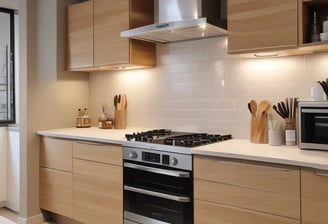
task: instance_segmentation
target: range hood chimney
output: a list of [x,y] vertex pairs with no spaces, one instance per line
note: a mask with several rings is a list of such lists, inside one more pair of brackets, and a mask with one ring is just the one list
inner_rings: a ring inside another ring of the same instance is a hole
[[154,0],[155,24],[144,26],[121,32],[121,37],[125,37],[163,44],[168,43],[189,40],[213,37],[227,35],[227,0]]

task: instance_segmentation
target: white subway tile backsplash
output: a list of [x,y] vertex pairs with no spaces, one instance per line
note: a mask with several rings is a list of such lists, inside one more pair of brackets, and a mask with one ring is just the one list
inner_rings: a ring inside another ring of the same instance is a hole
[[[310,90],[314,81],[328,78],[328,53],[303,56],[286,57],[267,59],[239,59],[227,55],[227,37],[221,37],[202,40],[183,42],[157,46],[157,68],[129,71],[95,72],[90,74],[91,113],[95,123],[102,104],[108,104],[108,111],[113,117],[113,95],[121,93],[126,93],[128,101],[128,126],[138,126],[152,128],[168,128],[187,131],[198,131],[214,133],[230,133],[236,138],[249,138],[250,115],[247,106],[250,99],[254,99],[258,102],[263,99],[268,99],[273,105],[287,97],[298,97],[302,99],[310,98]],[[270,116],[279,119],[274,111],[270,110]]]

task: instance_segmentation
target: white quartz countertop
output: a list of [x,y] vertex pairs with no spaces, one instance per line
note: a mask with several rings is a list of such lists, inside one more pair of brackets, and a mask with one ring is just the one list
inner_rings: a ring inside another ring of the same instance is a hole
[[[246,139],[233,139],[226,141],[193,148],[188,148],[172,146],[160,146],[162,151],[173,151],[179,153],[191,153],[195,155],[204,155],[229,158],[242,159],[274,163],[293,165],[328,170],[328,151],[301,150],[296,146],[270,146],[267,144],[255,144]],[[89,128],[68,128],[48,130],[38,131],[37,133],[43,136],[63,138],[87,141],[92,141],[104,143],[121,144],[125,146],[140,147],[150,149],[155,149],[159,145],[140,142],[128,142],[124,134],[150,130],[145,128],[110,129],[101,129],[94,127]]]

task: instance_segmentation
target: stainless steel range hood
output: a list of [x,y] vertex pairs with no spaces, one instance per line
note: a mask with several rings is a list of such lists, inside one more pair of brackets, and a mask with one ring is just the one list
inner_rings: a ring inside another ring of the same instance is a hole
[[164,44],[166,43],[197,39],[226,35],[228,30],[226,30],[227,24],[226,16],[227,8],[227,0],[154,0],[155,24],[145,26],[121,32],[121,37],[126,37]]

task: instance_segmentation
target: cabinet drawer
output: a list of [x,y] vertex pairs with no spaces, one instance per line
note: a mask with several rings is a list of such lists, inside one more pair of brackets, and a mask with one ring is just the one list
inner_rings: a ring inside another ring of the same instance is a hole
[[194,182],[194,190],[195,198],[207,201],[229,205],[247,209],[269,213],[277,215],[300,219],[300,199],[299,195],[291,195],[278,192],[257,189],[253,188],[249,188],[233,185],[226,184],[217,182],[195,179]]
[[323,224],[327,223],[328,217],[327,209],[328,207],[328,171],[322,171],[311,169],[303,169],[301,175],[301,185],[302,193],[301,191],[302,202],[301,206],[302,212],[302,224]]
[[264,224],[262,223],[271,224],[300,224],[299,220],[292,219],[279,216],[242,209],[232,207],[199,200],[195,200],[195,219],[194,223],[197,224],[241,224]]
[[74,215],[75,219],[83,223],[94,223],[101,224],[116,223],[118,224],[123,222],[123,185],[114,183],[108,181],[88,176],[74,175],[74,197],[75,201],[74,206]]
[[72,141],[53,138],[43,137],[41,137],[40,148],[40,166],[43,167],[51,168],[70,172],[72,171]]
[[290,166],[272,164],[231,159],[226,159],[214,157],[202,156],[194,156],[194,177],[200,179],[207,180],[241,186],[277,192],[294,195],[300,195],[300,189],[299,184],[300,176],[300,172],[298,168]]
[[72,218],[73,216],[73,178],[72,173],[56,170],[45,168],[40,168],[40,207],[46,210],[50,211]]
[[111,164],[122,165],[122,146],[120,145],[106,144],[87,142],[74,142],[73,145],[73,157],[76,158],[99,162]]
[[122,184],[123,184],[123,170],[122,166],[115,165],[111,165],[89,161],[84,160],[74,159],[73,162],[73,173],[76,174],[85,176],[94,177],[99,179],[109,181],[113,183]]

